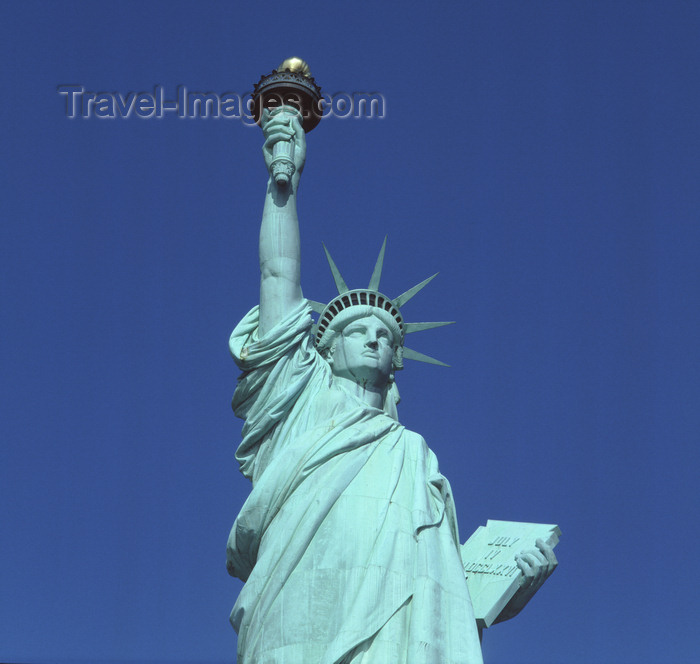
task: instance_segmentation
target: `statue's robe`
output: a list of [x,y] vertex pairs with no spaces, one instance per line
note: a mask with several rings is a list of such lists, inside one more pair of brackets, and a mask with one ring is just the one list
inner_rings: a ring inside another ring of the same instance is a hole
[[233,331],[229,346],[242,372],[233,400],[234,413],[244,419],[243,440],[235,455],[243,472],[254,486],[232,528],[227,547],[227,569],[246,582],[230,616],[238,635],[238,664],[322,664],[370,662],[377,664],[474,664],[482,662],[479,640],[461,560],[454,504],[448,481],[439,473],[437,461],[421,436],[408,430],[383,411],[369,406],[344,390],[331,387],[333,377],[328,364],[315,350],[310,334],[310,311],[306,301],[262,338],[258,338],[258,311],[256,306]]

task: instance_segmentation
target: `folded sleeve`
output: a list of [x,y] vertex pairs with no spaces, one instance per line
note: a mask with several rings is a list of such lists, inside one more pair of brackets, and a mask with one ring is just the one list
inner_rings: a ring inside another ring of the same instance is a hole
[[304,300],[282,320],[261,338],[258,331],[259,307],[255,307],[245,316],[232,333],[229,343],[230,350],[235,362],[242,371],[232,401],[232,406],[235,414],[245,420],[242,442],[236,453],[243,474],[253,479],[257,457],[272,435],[276,426],[286,417],[323,361],[313,346],[311,335],[312,320],[308,303]]

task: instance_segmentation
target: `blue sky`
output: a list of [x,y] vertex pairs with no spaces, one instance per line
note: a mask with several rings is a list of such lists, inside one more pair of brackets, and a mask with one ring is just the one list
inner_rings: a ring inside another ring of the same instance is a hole
[[249,93],[253,83],[291,54],[305,58],[325,92],[379,91],[387,101],[384,119],[327,119],[311,134],[300,196],[304,291],[310,298],[327,301],[334,291],[320,243],[325,241],[350,286],[365,286],[384,235],[389,235],[382,290],[394,296],[439,269],[440,276],[405,308],[407,320],[456,320],[457,325],[411,336],[411,346],[451,363],[449,370],[410,362],[399,377],[401,421],[427,438],[453,486],[463,540],[488,518],[556,523],[561,527],[560,567],[522,615],[485,633],[486,663],[688,663],[697,652],[697,482],[700,421],[698,257],[700,247],[699,6],[691,2],[610,2],[319,3],[13,3],[2,8],[3,87],[0,359],[4,376],[0,428],[0,660],[7,662],[234,662],[236,637],[227,620],[241,584],[227,575],[223,561],[228,531],[250,488],[233,459],[241,427],[229,408],[237,373],[227,349],[228,334],[257,298],[257,237],[266,179],[259,130],[235,119],[68,118],[59,85],[77,84],[89,91],[141,92],[160,84],[171,99],[179,85],[200,91]]

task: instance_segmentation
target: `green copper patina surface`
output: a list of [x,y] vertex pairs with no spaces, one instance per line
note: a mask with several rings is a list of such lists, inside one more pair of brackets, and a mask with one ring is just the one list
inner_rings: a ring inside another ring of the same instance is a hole
[[[230,337],[230,350],[242,372],[233,400],[233,409],[245,422],[236,458],[254,488],[231,529],[227,550],[227,571],[246,581],[230,619],[238,634],[239,664],[302,663],[433,663],[476,664],[482,661],[479,635],[463,567],[455,511],[450,486],[422,437],[399,424],[394,374],[403,364],[405,326],[396,301],[379,305],[369,297],[378,288],[379,276],[376,269],[363,299],[348,300],[348,307],[334,307],[316,329],[311,318],[312,304],[302,297],[296,199],[307,147],[297,112],[283,107],[263,114],[264,156],[271,174],[278,143],[292,144],[285,153],[295,160],[287,184],[272,176],[268,182],[260,236],[260,304],[246,315]],[[524,581],[500,619],[516,614],[555,567],[552,550],[544,545],[524,554],[526,562],[517,563]],[[340,292],[349,291],[332,264]]]

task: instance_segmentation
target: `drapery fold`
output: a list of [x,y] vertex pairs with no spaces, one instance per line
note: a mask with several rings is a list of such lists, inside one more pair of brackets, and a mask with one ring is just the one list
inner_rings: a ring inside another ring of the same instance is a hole
[[232,404],[237,415],[244,418],[243,439],[235,455],[243,473],[253,481],[253,489],[231,530],[227,550],[227,569],[246,582],[230,617],[239,635],[240,663],[273,664],[312,661],[327,664],[368,661],[481,663],[480,647],[461,562],[455,513],[449,483],[438,471],[437,460],[419,435],[407,430],[383,411],[369,406],[333,384],[331,369],[314,349],[309,333],[311,322],[309,306],[304,302],[261,339],[257,332],[258,308],[254,308],[232,332],[230,349],[242,372]]

